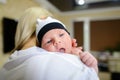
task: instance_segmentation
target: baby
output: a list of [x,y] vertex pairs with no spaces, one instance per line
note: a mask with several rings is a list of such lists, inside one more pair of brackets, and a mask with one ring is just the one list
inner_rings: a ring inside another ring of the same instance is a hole
[[88,66],[94,68],[97,73],[98,71],[97,61],[95,57],[88,52],[84,51],[82,51],[82,47],[77,47],[77,45],[76,40],[71,38],[70,34],[67,30],[65,25],[60,21],[56,19],[49,17],[42,19],[37,19],[36,32],[37,39],[39,44],[39,48],[40,47],[48,51],[53,52],[57,52],[66,53],[73,54],[79,56],[82,62]]

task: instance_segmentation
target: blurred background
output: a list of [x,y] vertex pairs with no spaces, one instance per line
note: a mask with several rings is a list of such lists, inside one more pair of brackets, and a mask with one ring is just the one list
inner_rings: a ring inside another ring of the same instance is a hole
[[79,46],[83,46],[84,50],[88,50],[89,51],[96,57],[98,61],[99,73],[100,80],[120,80],[120,0],[0,0],[0,68],[1,68],[9,56],[10,51],[14,48],[14,39],[16,28],[17,22],[22,13],[25,10],[30,7],[38,6],[43,7],[47,9],[52,12],[55,17],[56,17],[64,23],[68,29],[72,37],[76,38]]

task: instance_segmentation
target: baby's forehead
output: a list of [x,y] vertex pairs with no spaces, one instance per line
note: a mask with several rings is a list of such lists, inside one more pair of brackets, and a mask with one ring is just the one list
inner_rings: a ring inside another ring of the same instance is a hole
[[50,30],[44,34],[54,33],[59,33],[64,32],[68,33],[63,29],[52,29]]
[[53,30],[49,30],[48,33],[47,31],[43,37],[45,36],[46,38],[47,35],[51,36],[56,35],[62,33],[64,33],[69,34],[63,29],[51,29]]

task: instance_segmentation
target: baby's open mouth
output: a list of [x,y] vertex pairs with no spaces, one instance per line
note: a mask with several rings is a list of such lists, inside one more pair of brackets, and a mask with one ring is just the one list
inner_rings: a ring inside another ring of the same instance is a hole
[[60,52],[65,53],[65,49],[64,48],[60,48],[59,51]]

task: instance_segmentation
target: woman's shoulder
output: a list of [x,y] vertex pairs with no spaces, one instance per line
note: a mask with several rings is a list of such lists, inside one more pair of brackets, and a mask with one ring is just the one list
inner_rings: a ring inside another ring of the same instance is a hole
[[26,60],[26,63],[28,63],[32,65],[32,63],[35,63],[35,65],[40,65],[38,64],[42,65],[40,64],[46,64],[44,63],[49,64],[55,64],[55,65],[59,63],[62,64],[64,64],[64,66],[67,65],[65,66],[70,65],[71,65],[75,67],[79,67],[80,68],[83,64],[80,59],[76,56],[68,54],[61,54],[60,52],[60,54],[52,52],[41,52],[41,54],[35,54],[30,57]]

